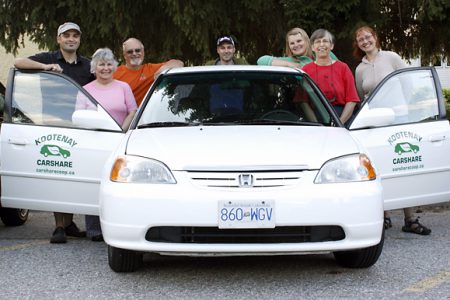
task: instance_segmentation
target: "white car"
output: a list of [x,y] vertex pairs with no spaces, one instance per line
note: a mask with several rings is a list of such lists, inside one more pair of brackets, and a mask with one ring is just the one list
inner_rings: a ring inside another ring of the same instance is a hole
[[[5,226],[18,226],[22,225],[27,221],[29,213],[28,209],[5,208],[1,206],[1,200],[0,203],[0,218]],[[4,95],[5,93],[5,89],[4,85],[0,81],[0,126],[3,121],[3,117],[2,113],[5,101]],[[1,184],[0,189],[1,191]]]
[[[7,88],[5,118],[1,133],[2,205],[10,207],[99,215],[105,241],[108,245],[109,266],[116,272],[133,271],[141,265],[143,252],[188,256],[309,254],[332,252],[339,264],[348,267],[369,267],[377,261],[383,246],[383,210],[448,201],[450,197],[449,181],[450,169],[450,127],[445,115],[445,107],[437,74],[433,68],[412,68],[395,72],[383,81],[361,108],[347,128],[343,126],[319,90],[303,72],[287,68],[252,66],[211,66],[173,69],[161,75],[150,89],[128,132],[124,133],[99,104],[67,77],[55,73],[12,70]],[[74,110],[78,93],[85,93],[97,110]],[[417,150],[398,155],[394,149],[401,143],[414,144]],[[67,156],[46,155],[45,145],[57,146],[59,152]]]

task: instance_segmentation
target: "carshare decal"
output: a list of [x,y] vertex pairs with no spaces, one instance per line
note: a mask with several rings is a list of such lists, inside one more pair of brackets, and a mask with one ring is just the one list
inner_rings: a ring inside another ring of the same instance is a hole
[[424,168],[422,161],[421,149],[420,145],[422,138],[419,134],[409,131],[401,131],[393,134],[387,139],[388,143],[392,146],[393,151],[392,162],[392,171],[396,172],[412,170]]
[[35,139],[35,145],[38,147],[41,158],[36,161],[37,168],[35,172],[62,175],[75,175],[73,168],[73,163],[70,159],[72,154],[70,149],[79,144],[74,139],[66,135],[60,134],[47,134]]

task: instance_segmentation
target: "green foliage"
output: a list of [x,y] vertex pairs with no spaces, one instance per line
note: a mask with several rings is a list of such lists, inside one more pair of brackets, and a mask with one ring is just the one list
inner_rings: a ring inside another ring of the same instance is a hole
[[442,91],[443,95],[446,100],[445,104],[446,108],[446,112],[447,118],[448,119],[450,120],[450,89],[442,89]]
[[450,121],[450,103],[448,102],[446,102],[446,115],[448,120]]
[[445,96],[446,101],[450,103],[450,89],[443,89],[442,91],[443,93],[444,98]]
[[356,26],[365,23],[376,26],[380,33],[383,48],[396,51],[407,58],[413,57],[420,53],[423,61],[432,60],[440,54],[450,58],[450,26],[448,26],[450,15],[450,0],[416,0],[404,1],[382,0],[330,0],[326,1],[312,0],[151,0],[128,1],[122,0],[93,1],[84,0],[0,0],[0,26],[3,30],[0,41],[7,51],[15,53],[26,35],[36,42],[43,48],[56,49],[56,30],[58,25],[66,21],[76,21],[82,28],[82,45],[79,52],[89,57],[98,47],[110,47],[121,59],[121,44],[127,38],[133,36],[142,40],[145,46],[147,60],[157,62],[172,58],[178,58],[189,64],[202,64],[207,60],[217,56],[215,41],[219,35],[230,34],[236,37],[240,54],[251,63],[255,63],[258,57],[265,54],[282,55],[283,51],[285,32],[293,27],[302,27],[309,33],[318,28],[326,28],[336,35],[337,41],[334,51],[341,60],[351,63],[352,34]]

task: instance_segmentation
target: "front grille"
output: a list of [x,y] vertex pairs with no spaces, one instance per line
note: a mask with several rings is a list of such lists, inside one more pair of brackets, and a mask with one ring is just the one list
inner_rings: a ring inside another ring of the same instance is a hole
[[297,243],[316,242],[337,241],[345,238],[345,234],[342,228],[338,226],[290,226],[278,227],[271,229],[220,229],[217,227],[177,227],[164,226],[150,228],[147,232],[145,237],[147,241],[155,242],[174,243],[193,243],[204,244],[202,243],[215,244],[225,243],[229,244],[250,243]]
[[211,172],[189,171],[188,176],[193,183],[199,186],[213,188],[241,188],[242,186],[239,181],[239,176],[243,174],[251,174],[252,180],[251,185],[244,187],[257,188],[280,187],[290,186],[298,184],[302,177],[302,171],[296,171],[260,172]]

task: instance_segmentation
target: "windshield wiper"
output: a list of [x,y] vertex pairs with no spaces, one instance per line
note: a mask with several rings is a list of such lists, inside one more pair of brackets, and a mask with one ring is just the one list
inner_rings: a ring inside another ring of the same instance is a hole
[[176,127],[193,126],[197,126],[201,125],[201,123],[197,123],[181,122],[150,122],[152,123],[143,124],[138,126],[138,129],[145,128],[164,127]]
[[311,126],[323,126],[323,124],[315,122],[302,121],[300,120],[296,121],[282,120],[261,119],[254,119],[252,120],[243,120],[235,121],[234,124],[247,125],[301,125],[306,126],[304,125]]

